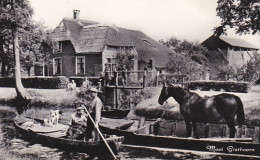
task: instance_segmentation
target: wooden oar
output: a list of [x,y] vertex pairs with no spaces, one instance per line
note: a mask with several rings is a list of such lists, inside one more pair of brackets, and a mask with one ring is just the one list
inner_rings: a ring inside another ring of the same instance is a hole
[[[112,155],[114,159],[117,159],[115,155],[112,150],[103,136],[99,129],[96,125],[93,119],[87,109],[85,109],[86,114],[87,113],[91,120],[98,132],[104,142]],[[84,108],[86,107],[84,106],[83,106]]]

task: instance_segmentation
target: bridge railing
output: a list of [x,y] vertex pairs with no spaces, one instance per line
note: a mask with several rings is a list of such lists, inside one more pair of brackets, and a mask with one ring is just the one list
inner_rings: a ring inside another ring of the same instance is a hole
[[165,83],[172,84],[180,84],[182,85],[189,80],[187,75],[173,74],[159,73],[159,71],[157,71],[137,70],[139,71],[121,71],[105,72],[104,75],[103,82],[101,82],[103,86],[108,86],[127,87],[146,87],[157,86],[165,82]]

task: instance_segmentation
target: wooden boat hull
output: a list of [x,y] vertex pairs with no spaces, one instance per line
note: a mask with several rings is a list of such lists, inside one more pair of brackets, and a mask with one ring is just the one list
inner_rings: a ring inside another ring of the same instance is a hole
[[110,110],[106,111],[102,111],[101,115],[103,116],[101,117],[116,118],[123,118],[127,116],[130,111],[131,110]]
[[[199,151],[222,153],[228,154],[245,155],[256,156],[260,156],[260,142],[252,142],[247,139],[228,139],[230,138],[222,139],[215,138],[213,139],[207,138],[199,139],[191,138],[187,138],[168,136],[161,136],[150,134],[145,134],[139,133],[135,131],[129,131],[109,128],[108,126],[101,125],[100,128],[103,133],[110,134],[114,134],[120,136],[125,136],[124,144],[138,145],[156,147],[179,149]],[[150,127],[148,124],[148,128]]]
[[[66,139],[68,138],[58,137],[54,137],[50,135],[52,134],[38,133],[34,132],[31,130],[21,126],[22,122],[20,124],[19,120],[15,119],[14,121],[14,125],[16,129],[22,136],[24,138],[27,140],[45,145],[51,147],[59,148],[63,150],[74,151],[79,152],[83,152],[87,153],[91,155],[100,156],[106,156],[104,157],[110,156],[110,154],[104,142],[105,141],[99,141],[91,142],[82,140]],[[106,139],[109,145],[115,154],[117,154],[119,148],[125,137],[121,136],[113,136],[106,138]]]

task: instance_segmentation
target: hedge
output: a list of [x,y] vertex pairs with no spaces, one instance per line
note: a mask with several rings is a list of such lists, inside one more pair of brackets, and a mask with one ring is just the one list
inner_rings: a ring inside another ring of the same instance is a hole
[[[31,88],[48,89],[56,89],[65,88],[69,81],[67,77],[61,76],[57,76],[59,77],[30,77],[22,78],[22,83],[25,88]],[[15,79],[12,77],[1,77],[0,80],[0,87],[15,87]]]
[[185,87],[186,87],[191,90],[199,90],[197,89],[204,91],[208,91],[212,90],[216,91],[220,91],[222,90],[226,92],[234,92],[247,93],[249,88],[249,83],[244,82],[226,81],[190,81],[185,83]]

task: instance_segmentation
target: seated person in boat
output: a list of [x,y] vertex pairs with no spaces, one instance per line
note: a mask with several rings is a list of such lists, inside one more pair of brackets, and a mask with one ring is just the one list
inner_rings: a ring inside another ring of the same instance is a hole
[[75,113],[73,113],[70,117],[69,122],[69,126],[65,132],[69,138],[76,139],[83,139],[85,135],[86,131],[87,123],[87,117],[88,117],[85,113],[85,109],[87,108],[82,107],[78,107]]

